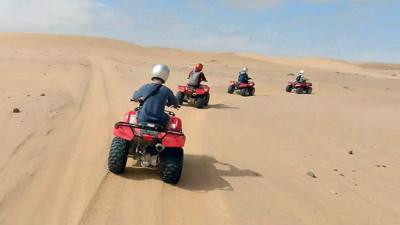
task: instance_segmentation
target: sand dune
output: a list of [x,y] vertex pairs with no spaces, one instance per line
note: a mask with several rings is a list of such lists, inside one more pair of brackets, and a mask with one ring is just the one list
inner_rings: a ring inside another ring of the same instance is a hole
[[[20,34],[0,34],[0,86],[2,94],[0,100],[1,149],[0,154],[0,224],[4,225],[149,224],[203,224],[346,225],[400,225],[399,137],[400,129],[400,66],[380,64],[361,64],[321,59],[290,59],[231,53],[202,53],[160,48],[146,48],[113,40],[75,36]],[[196,62],[206,63],[205,71],[212,89],[210,107],[201,111],[187,106],[177,112],[184,122],[184,130],[188,138],[182,180],[177,186],[165,185],[154,172],[129,167],[123,177],[108,173],[106,165],[113,123],[122,118],[124,112],[136,105],[129,102],[131,93],[148,80],[150,68],[159,61],[171,65],[172,73],[168,86],[175,90],[176,85],[185,82],[186,74]],[[250,73],[256,82],[256,96],[247,98],[226,94],[226,88],[229,80],[236,77],[237,71],[244,65],[250,66]],[[307,96],[284,93],[286,82],[294,78],[288,75],[302,68],[306,69],[307,77],[314,83],[315,93]],[[311,178],[307,172],[313,172],[318,178]],[[19,108],[22,113],[13,113],[13,108]]]

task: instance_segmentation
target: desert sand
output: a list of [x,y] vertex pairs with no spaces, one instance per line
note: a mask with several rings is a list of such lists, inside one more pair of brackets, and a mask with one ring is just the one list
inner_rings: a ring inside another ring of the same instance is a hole
[[[113,40],[74,36],[21,34],[0,34],[0,135],[1,139],[0,164],[0,225],[88,225],[163,224],[220,225],[225,224],[246,225],[400,225],[400,138],[400,66],[369,63],[352,63],[328,59],[271,57],[234,53],[216,53],[194,52],[160,48],[148,48]],[[186,105],[176,112],[182,119],[187,140],[183,173],[180,183],[175,186],[164,184],[153,171],[132,168],[133,161],[129,161],[125,175],[119,176],[107,172],[107,160],[113,124],[123,118],[125,112],[137,105],[129,101],[131,94],[141,85],[149,81],[150,68],[157,63],[167,63],[173,71],[167,85],[175,91],[178,84],[184,83],[188,72],[197,62],[203,62],[212,93],[209,108],[200,110]],[[235,78],[243,65],[247,65],[256,83],[256,97],[244,97],[226,94],[228,81]],[[307,77],[314,83],[314,93],[310,95],[289,94],[284,91],[287,81],[295,79],[288,73],[294,73],[304,68]],[[13,113],[14,108],[20,109],[21,113]],[[309,177],[312,172],[317,178]]]

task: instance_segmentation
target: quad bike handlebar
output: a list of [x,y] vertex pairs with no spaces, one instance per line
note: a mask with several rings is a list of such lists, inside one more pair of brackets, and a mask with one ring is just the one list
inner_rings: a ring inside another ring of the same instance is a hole
[[[165,110],[165,114],[166,113],[171,116],[176,116],[176,114],[175,113],[171,111]],[[133,110],[137,111],[141,111],[139,110],[143,107],[140,106],[138,107],[137,107]],[[180,107],[181,106],[170,106],[178,110]]]
[[[143,103],[142,99],[130,99],[131,102],[136,102],[140,104],[140,106],[134,109],[138,111],[141,107]],[[177,110],[178,110],[182,107],[179,105],[173,105],[167,104],[168,107],[171,107]],[[175,116],[175,114],[173,112],[169,111],[166,110],[166,113],[171,115],[172,112],[173,116]]]

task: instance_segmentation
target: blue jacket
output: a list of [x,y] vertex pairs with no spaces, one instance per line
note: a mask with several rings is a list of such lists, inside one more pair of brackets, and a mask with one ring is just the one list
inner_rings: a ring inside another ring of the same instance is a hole
[[[169,123],[169,116],[165,112],[165,105],[178,105],[178,102],[172,91],[167,87],[162,85],[158,91],[154,95],[149,97],[144,103],[139,113],[138,118],[139,122],[147,122],[156,123],[165,126]],[[138,90],[133,94],[133,100],[138,100],[142,98],[146,98],[160,85],[155,83],[150,83],[144,85]]]
[[241,83],[248,83],[249,79],[249,77],[247,73],[243,73],[241,72],[238,77],[238,82]]

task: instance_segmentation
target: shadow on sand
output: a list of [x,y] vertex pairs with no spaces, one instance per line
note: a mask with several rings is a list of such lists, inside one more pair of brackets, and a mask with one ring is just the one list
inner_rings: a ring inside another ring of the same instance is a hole
[[221,104],[210,104],[209,103],[208,108],[215,109],[239,109],[238,107],[234,107],[228,106],[224,104],[219,103]]
[[[189,154],[185,155],[184,166],[181,179],[176,187],[192,191],[201,192],[206,192],[216,190],[233,191],[234,189],[228,181],[223,178],[226,177],[262,177],[261,173],[246,169],[240,169],[230,164],[217,161],[214,157],[201,155],[192,155]],[[158,171],[128,166],[125,173],[120,176],[128,179],[139,180],[156,179],[161,181],[160,176]]]

